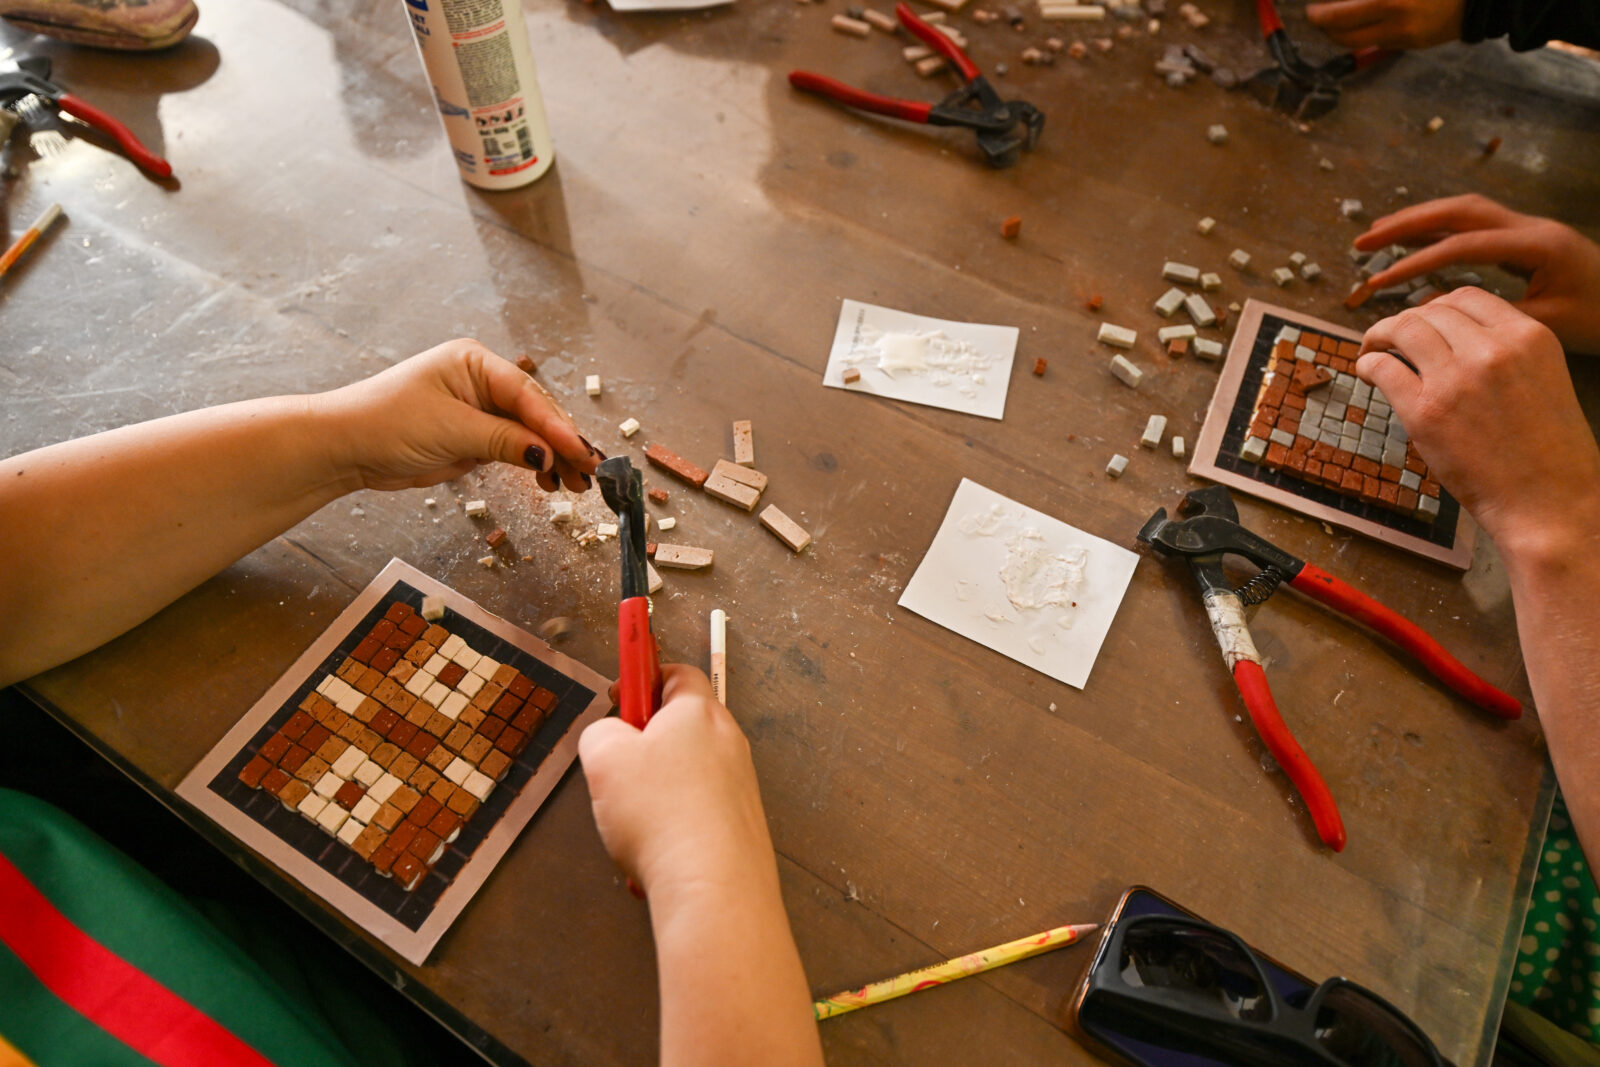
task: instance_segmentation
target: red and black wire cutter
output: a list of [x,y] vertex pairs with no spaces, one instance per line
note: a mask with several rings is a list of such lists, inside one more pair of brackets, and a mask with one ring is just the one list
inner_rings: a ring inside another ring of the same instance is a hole
[[837,80],[807,71],[791,71],[788,81],[796,89],[821,95],[853,108],[911,122],[943,126],[959,126],[974,130],[987,162],[994,167],[1008,167],[1017,162],[1023,150],[1033,148],[1044,126],[1044,115],[1037,107],[1022,100],[1003,100],[963,50],[941,32],[917,16],[904,1],[895,6],[895,14],[905,27],[950,63],[962,77],[966,85],[936,104],[888,97],[847,86]]
[[[148,173],[159,178],[171,177],[172,169],[169,163],[146,148],[126,126],[49,79],[52,65],[50,59],[36,56],[18,60],[7,69],[0,69],[0,111],[14,114],[17,105],[30,96],[37,97],[48,107],[66,113],[111,137],[129,158]],[[7,122],[1,114],[0,121],[7,134],[16,121]]]
[[[1319,836],[1332,850],[1343,850],[1347,835],[1331,792],[1282,719],[1274,701],[1244,616],[1244,606],[1264,602],[1282,582],[1366,625],[1405,649],[1457,694],[1504,719],[1520,718],[1521,703],[1475,675],[1414,623],[1311,564],[1292,556],[1241,526],[1232,497],[1226,487],[1214,486],[1188,492],[1178,510],[1188,518],[1170,520],[1165,509],[1158,509],[1139,531],[1137,539],[1165,555],[1185,558],[1199,586],[1214,633],[1258,734],[1305,800]],[[1228,582],[1222,566],[1224,555],[1242,556],[1262,569],[1237,589]]]
[[1267,48],[1275,64],[1256,73],[1242,84],[1264,102],[1299,119],[1310,120],[1324,115],[1338,104],[1341,80],[1393,54],[1390,50],[1372,47],[1341,54],[1321,64],[1313,64],[1303,59],[1284,27],[1273,0],[1256,0],[1258,19]]
[[663,683],[658,646],[651,628],[644,518],[644,496],[642,474],[633,467],[628,457],[614,457],[600,462],[595,474],[606,503],[618,516],[618,538],[621,548],[621,596],[618,615],[619,666],[618,680],[620,719],[641,730],[661,705]]

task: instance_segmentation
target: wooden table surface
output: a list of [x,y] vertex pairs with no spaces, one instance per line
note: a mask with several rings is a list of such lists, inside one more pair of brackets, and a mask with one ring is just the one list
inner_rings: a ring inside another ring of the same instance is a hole
[[[986,170],[967,135],[866,119],[791,92],[782,75],[805,66],[883,91],[931,99],[949,83],[915,78],[881,34],[862,42],[829,31],[837,5],[750,0],[708,14],[616,16],[603,4],[536,0],[527,15],[558,154],[554,171],[527,190],[483,195],[457,180],[398,0],[207,3],[195,38],[165,56],[104,56],[0,30],[0,47],[52,55],[60,81],[123,119],[174,163],[178,181],[162,186],[88,140],[36,135],[37,159],[14,146],[4,210],[12,234],[52,199],[69,217],[0,288],[0,454],[219,401],[336,386],[457,334],[539,361],[539,375],[608,451],[625,451],[620,420],[704,465],[731,451],[730,420],[752,418],[768,496],[816,537],[797,558],[742,513],[671,486],[683,540],[717,549],[713,572],[672,576],[655,608],[666,656],[704,664],[708,610],[730,612],[731,706],[751,738],[795,932],[818,995],[1065,922],[1101,920],[1128,884],[1152,884],[1312,976],[1349,974],[1411,1012],[1457,1062],[1488,1061],[1551,786],[1536,716],[1504,726],[1453,697],[1392,647],[1290,593],[1272,599],[1252,620],[1280,706],[1338,797],[1351,838],[1343,855],[1322,849],[1285,776],[1268,770],[1184,568],[1143,558],[1084,691],[1058,684],[895,606],[963,476],[1118,543],[1196,483],[1170,455],[1136,448],[1149,413],[1192,441],[1215,382],[1216,366],[1157,355],[1151,310],[1168,257],[1224,272],[1223,300],[1261,297],[1359,328],[1377,317],[1337,306],[1353,275],[1338,198],[1362,198],[1369,217],[1411,199],[1475,190],[1600,230],[1599,76],[1573,57],[1451,47],[1404,59],[1360,83],[1310,132],[1204,80],[1174,91],[1151,71],[1166,42],[1193,40],[1244,72],[1261,60],[1247,4],[1215,5],[1209,30],[1166,29],[1051,68],[1023,67],[1017,53],[1046,35],[957,19],[978,62],[1050,116],[1039,148],[1010,171]],[[429,493],[363,494],[331,505],[105,649],[27,682],[26,690],[162,798],[391,556],[403,557],[519,624],[580,619],[564,650],[612,673],[615,547],[578,548],[555,531],[524,473],[491,468]],[[329,933],[498,1059],[548,1063],[640,1063],[655,1056],[656,980],[646,910],[622,889],[594,831],[583,777],[570,774],[425,967],[408,966],[292,888],[278,887]],[[832,1063],[1088,1063],[1060,1018],[1088,950],[1071,949],[823,1025]],[[844,394],[819,385],[842,297],[1022,330],[1004,422]],[[1504,571],[1486,542],[1465,576],[1241,497],[1244,522],[1416,619],[1491,682],[1527,696]],[[1113,382],[1084,296],[1105,294],[1104,318],[1139,328],[1140,391]],[[483,497],[529,562],[488,573],[459,497]],[[1298,248],[1323,263],[1326,279],[1278,291],[1264,274]],[[1575,366],[1591,414],[1600,408],[1600,374]],[[1242,278],[1222,263],[1238,245],[1261,270]],[[1113,451],[1134,458],[1120,482],[1102,474]],[[1014,243],[996,233],[1011,213],[1025,220]],[[605,377],[603,398],[584,396],[585,373]],[[1232,131],[1224,147],[1205,141],[1212,122]],[[1290,31],[1324,49],[1294,10]]]

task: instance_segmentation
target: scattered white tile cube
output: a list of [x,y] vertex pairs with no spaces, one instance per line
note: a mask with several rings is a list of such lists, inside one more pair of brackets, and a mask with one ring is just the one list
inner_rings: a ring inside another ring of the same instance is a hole
[[1309,262],[1300,267],[1300,273],[1302,278],[1307,281],[1314,281],[1321,276],[1322,270],[1319,264],[1313,262]]
[[430,595],[425,595],[423,599],[420,614],[426,620],[432,622],[437,621],[443,617],[446,610],[444,598],[440,596]]
[[487,506],[486,501],[480,499],[466,502],[464,506],[465,515],[474,518],[484,517],[487,513]]
[[1146,427],[1140,441],[1142,447],[1153,449],[1159,445],[1165,433],[1167,421],[1165,416],[1156,414],[1149,416]]
[[469,774],[473,772],[474,766],[458,756],[445,769],[444,774],[446,778],[457,785],[464,784]]
[[1207,132],[1207,138],[1212,144],[1219,145],[1225,143],[1228,139],[1228,132],[1225,126],[1221,124],[1213,124],[1208,127]]
[[558,500],[552,502],[550,506],[550,518],[553,523],[570,523],[574,518],[574,504],[570,501]]
[[1186,311],[1196,325],[1203,327],[1214,325],[1216,321],[1216,316],[1209,304],[1201,294],[1194,293],[1187,296],[1184,303]]
[[1216,220],[1208,216],[1200,219],[1197,225],[1198,232],[1203,235],[1208,235],[1212,233],[1216,225]]
[[647,561],[647,593],[652,595],[659,591],[664,585],[663,580],[652,564]]
[[660,519],[657,523],[657,527],[660,531],[664,532],[672,530],[676,525],[677,519],[671,516]]
[[614,523],[598,523],[596,526],[596,533],[603,538],[616,537],[619,532],[619,525]]
[[1155,310],[1164,318],[1170,318],[1183,304],[1185,297],[1185,292],[1175,287],[1171,287],[1155,302]]
[[1189,265],[1167,260],[1163,266],[1163,279],[1188,284],[1198,284],[1200,273],[1199,269]]
[[1143,372],[1123,356],[1119,354],[1113,357],[1110,367],[1112,374],[1130,388],[1137,388],[1143,377]]
[[1235,249],[1228,255],[1228,263],[1236,269],[1243,270],[1247,268],[1251,260],[1250,254],[1241,249]]
[[477,559],[477,563],[486,569],[494,569],[497,562],[496,558],[492,555],[487,555]]
[[630,438],[639,431],[641,425],[637,419],[630,417],[619,424],[619,430],[625,438]]
[[1185,441],[1183,437],[1178,435],[1174,435],[1171,440],[1171,448],[1173,456],[1180,459],[1184,458],[1186,454]]
[[1222,281],[1220,275],[1214,272],[1206,272],[1201,275],[1201,285],[1203,290],[1210,291],[1214,291],[1220,289],[1222,285]]
[[1289,264],[1298,269],[1307,261],[1308,257],[1303,252],[1295,251],[1289,257]]
[[1136,331],[1107,322],[1103,322],[1100,326],[1096,339],[1102,343],[1121,348],[1132,348],[1136,341],[1137,335]]
[[1206,360],[1215,360],[1222,357],[1224,350],[1223,344],[1215,340],[1203,338],[1198,338],[1193,342],[1192,351],[1197,357]]
[[1341,216],[1347,219],[1355,218],[1361,214],[1363,209],[1363,203],[1358,199],[1351,198],[1341,199],[1339,208]]
[[1120,478],[1125,471],[1128,465],[1128,459],[1124,456],[1120,454],[1114,454],[1106,466],[1106,474],[1112,478]]
[[599,397],[602,393],[602,385],[600,375],[588,375],[585,379],[585,388],[588,395],[592,397]]
[[1275,283],[1282,287],[1288,286],[1292,281],[1294,277],[1294,272],[1290,269],[1286,267],[1281,267],[1273,269],[1271,276]]
[[1194,339],[1198,336],[1195,326],[1191,324],[1182,324],[1158,329],[1158,339],[1164,345],[1174,340],[1185,339]]

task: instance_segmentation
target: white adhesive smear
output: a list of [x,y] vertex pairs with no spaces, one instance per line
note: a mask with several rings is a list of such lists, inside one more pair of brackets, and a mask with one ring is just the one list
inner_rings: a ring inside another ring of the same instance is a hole
[[1021,505],[968,480],[961,481],[939,531],[901,597],[900,605],[1070,685],[1083,686],[1138,560],[1125,549],[1036,510]]
[[1037,611],[1050,606],[1074,608],[1083,583],[1088,555],[1087,549],[1073,544],[1058,554],[1035,529],[1026,528],[1008,542],[1008,557],[999,575],[1010,601],[1019,610]]
[[968,341],[955,339],[939,329],[910,332],[883,332],[871,327],[861,329],[859,340],[843,362],[855,366],[872,365],[892,377],[898,374],[925,375],[933,385],[944,386],[959,382],[961,391],[975,394],[977,386],[986,384],[985,373],[995,360]]

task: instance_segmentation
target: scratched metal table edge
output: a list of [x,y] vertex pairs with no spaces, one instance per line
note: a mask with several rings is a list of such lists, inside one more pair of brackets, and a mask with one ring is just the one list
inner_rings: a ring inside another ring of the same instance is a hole
[[270,868],[175,793],[164,788],[79,725],[66,713],[24,681],[16,684],[14,690],[39,707],[227,858],[379,977],[384,982],[446,1028],[469,1049],[497,1067],[532,1067],[530,1063],[438,996],[422,982],[412,980],[374,949],[364,937],[353,937],[320,902],[308,897],[303,904],[295,899],[291,882]]
[[1488,1067],[1493,1059],[1499,1030],[1519,949],[1521,931],[1526,920],[1527,905],[1541,858],[1557,786],[1552,763],[1546,756],[1538,794],[1534,802],[1529,834],[1526,840],[1512,900],[1514,905],[1507,919],[1501,943],[1501,953],[1491,991],[1490,1010],[1484,1021],[1476,1067]]

